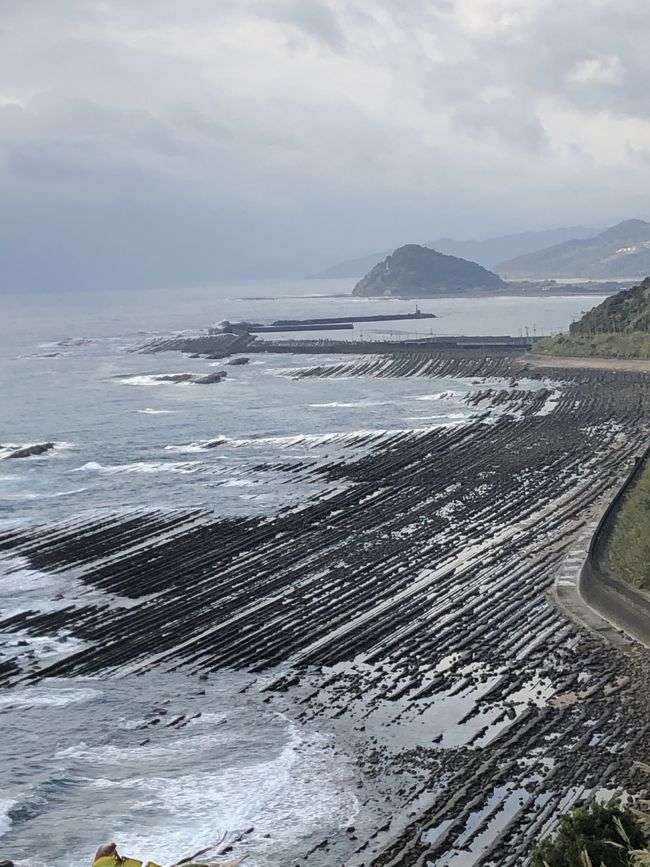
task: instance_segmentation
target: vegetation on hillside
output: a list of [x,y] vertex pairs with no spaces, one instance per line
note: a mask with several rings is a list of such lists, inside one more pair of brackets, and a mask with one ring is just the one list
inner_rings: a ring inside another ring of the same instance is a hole
[[640,589],[650,590],[650,467],[646,467],[639,480],[628,494],[616,522],[610,545],[610,563],[613,573],[619,578]]
[[625,221],[604,231],[592,238],[571,240],[502,262],[495,266],[497,271],[509,279],[579,277],[606,279],[636,278],[650,271],[650,223],[635,219]]
[[646,839],[640,820],[634,812],[617,801],[607,803],[594,802],[589,805],[575,808],[562,818],[558,830],[553,836],[545,838],[532,852],[530,864],[534,867],[627,867],[631,865],[650,865],[650,853],[644,848]]
[[613,295],[582,316],[580,320],[571,325],[569,334],[563,334],[541,340],[535,346],[536,351],[544,354],[564,356],[650,359],[650,278],[646,278],[641,284]]
[[639,332],[646,333],[650,332],[650,280],[648,276],[641,284],[619,292],[609,297],[604,301],[583,315],[581,319],[571,325],[570,330],[571,335],[586,335],[632,333]]
[[409,244],[399,248],[392,254],[376,265],[354,287],[353,294],[363,296],[386,296],[423,297],[445,291],[459,291],[475,289],[497,290],[505,285],[499,276],[475,263],[453,256],[445,255],[434,250],[415,244]]
[[617,358],[628,359],[632,358],[645,359],[650,359],[650,334],[638,333],[626,334],[603,334],[587,335],[581,334],[573,335],[561,334],[554,337],[543,338],[535,344],[535,352],[552,356]]

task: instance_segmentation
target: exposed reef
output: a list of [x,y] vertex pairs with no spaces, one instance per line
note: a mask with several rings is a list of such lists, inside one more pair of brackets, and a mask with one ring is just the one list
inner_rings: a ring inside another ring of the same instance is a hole
[[467,425],[386,432],[360,432],[333,456],[322,443],[314,455],[290,444],[266,464],[293,484],[297,473],[335,484],[304,507],[281,510],[275,517],[224,519],[206,511],[161,511],[78,517],[50,526],[5,528],[0,535],[0,553],[25,559],[31,568],[73,577],[89,588],[128,598],[129,606],[77,599],[50,611],[21,611],[0,621],[0,632],[57,635],[63,630],[85,643],[51,665],[0,668],[4,683],[48,677],[180,668],[203,676],[222,668],[246,669],[272,708],[308,725],[352,735],[359,750],[359,770],[386,800],[389,817],[371,831],[326,838],[291,861],[310,867],[424,867],[428,862],[521,867],[532,843],[572,802],[598,788],[635,791],[647,784],[632,763],[650,757],[650,661],[642,650],[628,656],[583,633],[545,598],[557,571],[598,500],[629,468],[647,435],[650,418],[650,380],[643,374],[547,369],[539,374],[511,353],[455,348],[346,358],[300,371],[300,377],[417,377],[423,389],[437,377],[469,377],[477,387],[468,400],[477,414]]
[[245,332],[240,334],[226,333],[183,335],[177,335],[173,337],[154,338],[136,347],[133,351],[141,353],[154,353],[166,351],[179,351],[204,355],[217,359],[224,358],[244,350],[253,343],[255,337]]

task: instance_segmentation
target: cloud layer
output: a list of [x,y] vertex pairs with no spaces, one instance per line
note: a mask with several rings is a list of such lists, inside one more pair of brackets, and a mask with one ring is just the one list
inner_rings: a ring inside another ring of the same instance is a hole
[[648,216],[650,133],[646,7],[642,0],[572,0],[404,0],[203,0],[64,0],[0,1],[0,198],[4,231],[0,240],[4,289],[178,284],[238,276],[306,273],[344,257],[438,235],[475,236],[564,224],[602,225],[630,216]]

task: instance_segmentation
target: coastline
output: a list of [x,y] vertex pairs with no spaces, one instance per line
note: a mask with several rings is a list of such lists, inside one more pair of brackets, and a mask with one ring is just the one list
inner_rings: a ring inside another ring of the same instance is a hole
[[[325,359],[316,367],[293,370],[308,387],[381,378],[423,385],[444,376],[464,377],[472,386],[466,402],[476,415],[463,425],[371,433],[315,468],[307,452],[283,467],[289,480],[304,472],[334,485],[327,495],[272,517],[228,521],[211,514],[142,510],[138,516],[88,516],[68,526],[55,524],[8,535],[6,549],[43,573],[82,575],[85,586],[132,599],[128,607],[106,609],[91,600],[71,608],[19,614],[0,625],[5,632],[51,635],[63,629],[87,643],[29,676],[32,684],[44,678],[110,677],[173,667],[199,674],[232,669],[248,672],[274,711],[356,743],[358,768],[395,820],[335,833],[313,844],[309,864],[416,864],[420,858],[451,857],[469,845],[477,860],[492,858],[513,866],[533,830],[595,785],[634,788],[631,751],[613,754],[605,748],[612,736],[629,742],[640,755],[650,746],[644,726],[644,688],[621,656],[580,633],[546,601],[545,594],[593,504],[638,448],[650,412],[643,373],[621,379],[614,370],[589,370],[576,380],[565,366],[561,385],[532,370],[529,357],[458,350]],[[612,697],[625,702],[626,720],[612,717]],[[120,641],[87,642],[99,630],[120,636]],[[597,720],[584,740],[584,719]]]

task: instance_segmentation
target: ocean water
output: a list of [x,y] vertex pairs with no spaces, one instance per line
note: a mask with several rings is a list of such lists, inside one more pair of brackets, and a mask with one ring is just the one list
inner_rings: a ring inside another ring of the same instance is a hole
[[[148,337],[201,328],[221,319],[272,319],[410,311],[412,305],[400,300],[347,298],[353,280],[229,285],[179,291],[0,296],[0,528],[62,520],[78,514],[148,508],[206,508],[220,515],[270,515],[324,493],[325,482],[307,478],[288,480],[271,465],[303,460],[333,462],[357,446],[366,433],[465,424],[476,411],[463,400],[475,386],[463,379],[295,379],[296,369],[340,360],[327,356],[253,355],[248,366],[230,366],[173,353],[142,355],[129,351]],[[360,795],[353,745],[270,712],[252,678],[243,672],[220,672],[205,682],[178,673],[86,681],[53,681],[0,693],[0,758],[4,780],[0,796],[0,855],[30,867],[87,865],[98,843],[114,837],[126,853],[168,864],[221,837],[254,828],[235,849],[251,852],[250,867],[280,867],[325,836],[373,821]],[[420,304],[438,320],[366,324],[342,335],[510,334],[561,329],[601,297],[443,299]],[[5,616],[28,607],[44,610],[82,591],[71,576],[39,573],[17,557],[0,557],[0,612]],[[72,639],[0,634],[0,659],[26,653],[43,660],[69,650]],[[227,380],[208,386],[159,382],[158,374],[211,371],[224,367]],[[39,457],[9,458],[13,447],[47,442],[56,446]],[[168,725],[180,716],[193,717],[186,725]]]
[[176,675],[149,675],[132,680],[53,681],[0,695],[0,716],[5,734],[20,728],[11,740],[13,755],[3,757],[3,788],[0,803],[0,853],[22,865],[87,865],[100,841],[117,839],[121,852],[167,864],[219,841],[225,833],[229,841],[247,831],[235,852],[254,851],[253,865],[286,865],[297,847],[320,842],[322,832],[334,834],[356,821],[360,810],[356,792],[356,771],[351,756],[333,745],[331,736],[299,728],[289,720],[266,709],[257,690],[242,694],[252,679],[244,674],[224,673],[205,682]]

